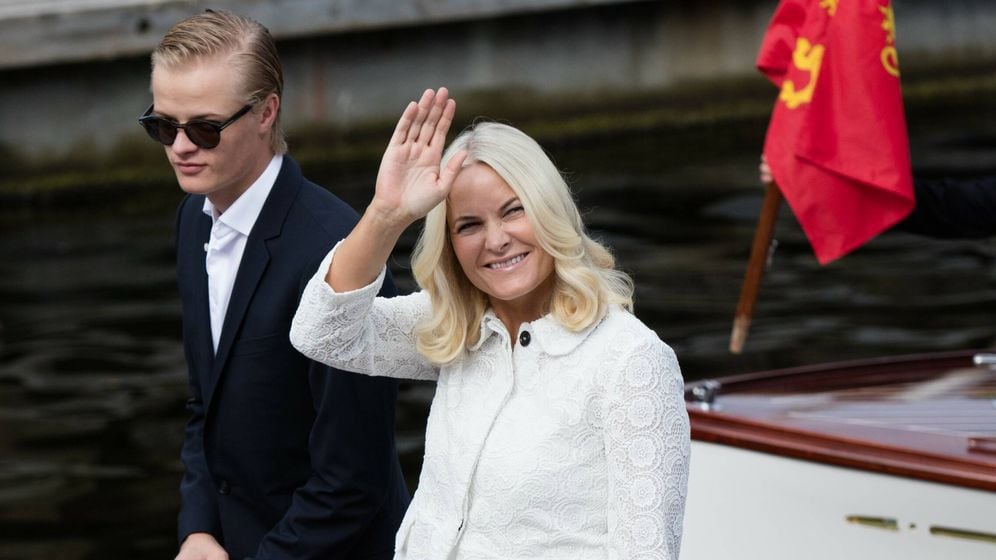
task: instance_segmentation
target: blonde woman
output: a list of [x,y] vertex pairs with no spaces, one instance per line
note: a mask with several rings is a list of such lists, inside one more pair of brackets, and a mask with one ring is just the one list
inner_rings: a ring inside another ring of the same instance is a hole
[[[587,235],[566,183],[539,145],[518,129],[495,123],[481,123],[461,134],[443,155],[443,144],[456,107],[445,89],[429,90],[405,109],[384,156],[373,199],[356,228],[326,258],[306,289],[291,331],[291,342],[308,357],[343,369],[370,375],[435,381],[437,385],[427,425],[424,462],[417,491],[396,538],[395,559],[494,558],[594,559],[678,557],[689,461],[689,425],[682,398],[682,380],[674,352],[632,314],[632,286],[626,275],[614,269],[611,253]],[[404,229],[423,216],[427,219],[412,261],[421,292],[393,299],[375,298],[391,251]]]

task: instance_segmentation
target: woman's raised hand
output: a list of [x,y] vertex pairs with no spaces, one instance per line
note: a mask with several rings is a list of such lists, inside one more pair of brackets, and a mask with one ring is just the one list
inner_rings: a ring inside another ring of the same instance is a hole
[[404,110],[382,159],[376,182],[376,192],[372,203],[382,215],[405,225],[423,217],[446,197],[466,155],[462,152],[453,156],[445,169],[439,169],[446,136],[455,112],[455,101],[449,98],[447,89],[440,87],[438,91],[426,90],[417,103],[413,101]]
[[463,151],[454,155],[441,172],[440,166],[445,138],[455,112],[455,102],[449,98],[445,87],[437,91],[426,90],[419,101],[410,103],[403,112],[382,159],[377,178],[374,198],[353,230],[340,245],[325,277],[327,283],[337,292],[356,290],[373,282],[381,271],[405,228],[418,219],[423,217],[446,197],[466,157]]

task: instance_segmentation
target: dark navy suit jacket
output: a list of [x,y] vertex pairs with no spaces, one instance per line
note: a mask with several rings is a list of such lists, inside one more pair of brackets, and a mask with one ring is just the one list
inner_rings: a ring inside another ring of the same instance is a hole
[[[183,312],[183,343],[189,372],[191,416],[185,434],[178,533],[181,541],[192,532],[210,532],[223,544],[232,559],[301,559],[390,558],[395,535],[409,500],[394,443],[396,381],[339,371],[306,359],[289,344],[290,326],[304,286],[330,248],[353,228],[358,217],[350,207],[324,189],[306,180],[295,162],[285,155],[280,173],[249,236],[231,296],[216,356],[210,333],[204,244],[209,238],[211,219],[202,212],[204,196],[185,196],[177,214],[177,272]],[[393,296],[393,284],[385,289]]]
[[996,176],[984,176],[970,179],[954,179],[928,180],[917,178],[914,182],[916,205],[912,213],[895,227],[901,230],[941,238],[982,238],[996,235]]

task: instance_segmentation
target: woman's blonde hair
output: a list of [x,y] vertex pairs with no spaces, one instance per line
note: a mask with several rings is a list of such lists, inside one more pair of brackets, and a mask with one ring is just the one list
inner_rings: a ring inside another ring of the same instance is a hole
[[[560,324],[573,331],[580,331],[598,321],[604,314],[608,305],[618,304],[632,310],[633,285],[628,275],[614,268],[614,259],[608,249],[587,235],[578,210],[565,181],[551,160],[537,142],[516,128],[495,122],[480,122],[460,134],[443,154],[443,168],[453,155],[461,150],[468,151],[464,166],[479,162],[489,166],[504,180],[520,199],[540,246],[553,257],[555,280],[549,311]],[[458,263],[451,244],[446,221],[447,210],[445,200],[429,212],[412,257],[413,274],[420,287],[431,296],[433,314],[416,329],[417,349],[427,359],[438,364],[448,363],[460,357],[480,337],[480,323],[488,305],[488,296],[471,284]]]
[[[207,10],[202,13],[191,16],[177,23],[167,32],[151,55],[152,70],[159,66],[175,68],[198,59],[219,56],[229,56],[241,79],[241,83],[233,84],[244,102],[256,105],[273,92],[281,99],[283,84],[282,67],[273,38],[263,25],[249,18],[223,10]],[[277,117],[271,130],[270,147],[274,154],[286,154],[287,146],[278,108]]]

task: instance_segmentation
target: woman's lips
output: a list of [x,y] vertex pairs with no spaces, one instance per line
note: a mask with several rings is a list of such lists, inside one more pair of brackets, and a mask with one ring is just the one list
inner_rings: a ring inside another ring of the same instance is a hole
[[526,252],[515,256],[501,261],[490,263],[484,267],[491,270],[500,271],[508,270],[514,268],[522,262],[523,262],[528,255],[528,252]]

